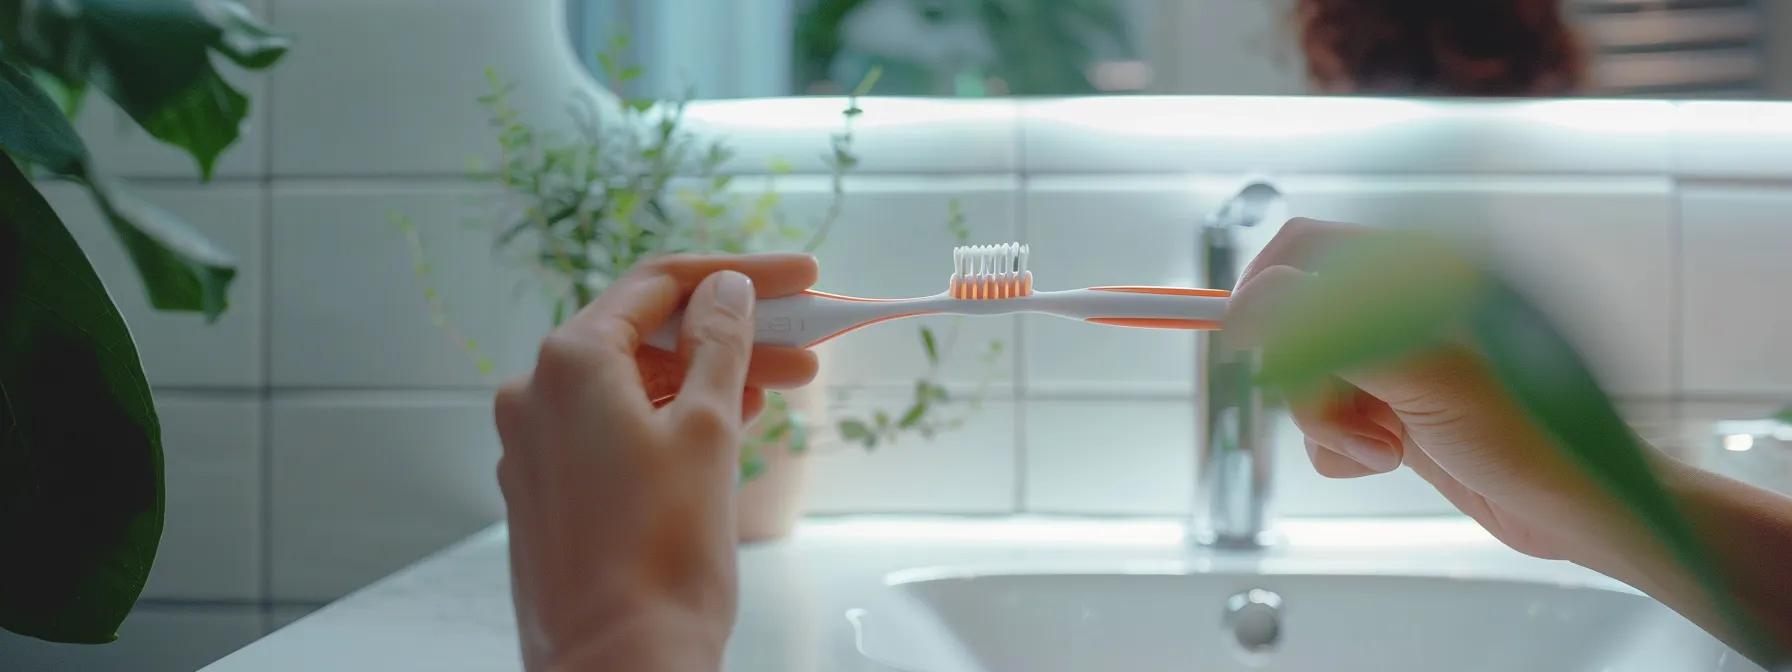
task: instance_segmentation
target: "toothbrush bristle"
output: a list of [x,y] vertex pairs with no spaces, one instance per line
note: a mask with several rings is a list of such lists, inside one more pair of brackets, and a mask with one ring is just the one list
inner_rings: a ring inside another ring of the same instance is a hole
[[953,253],[954,271],[949,284],[949,293],[954,298],[970,300],[994,300],[1024,297],[1032,294],[1032,276],[1028,270],[1029,246],[1017,243],[995,245],[965,246],[955,247]]

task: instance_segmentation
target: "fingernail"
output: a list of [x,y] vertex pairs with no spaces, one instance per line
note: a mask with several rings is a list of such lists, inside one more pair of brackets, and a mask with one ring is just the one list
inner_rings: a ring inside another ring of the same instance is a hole
[[1352,436],[1345,439],[1341,447],[1349,457],[1366,467],[1380,473],[1391,471],[1399,466],[1400,460],[1391,447],[1380,441],[1360,436]]
[[720,271],[717,276],[715,292],[718,305],[742,315],[747,314],[752,308],[755,297],[755,290],[751,279],[743,274],[733,271]]

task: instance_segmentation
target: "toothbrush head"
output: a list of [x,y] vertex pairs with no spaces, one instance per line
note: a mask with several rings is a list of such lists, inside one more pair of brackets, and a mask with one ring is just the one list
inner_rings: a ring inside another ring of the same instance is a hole
[[949,294],[954,298],[966,300],[993,300],[1025,297],[1032,293],[1032,277],[1027,268],[1029,247],[1016,242],[998,245],[964,246],[954,247],[954,271],[949,284]]

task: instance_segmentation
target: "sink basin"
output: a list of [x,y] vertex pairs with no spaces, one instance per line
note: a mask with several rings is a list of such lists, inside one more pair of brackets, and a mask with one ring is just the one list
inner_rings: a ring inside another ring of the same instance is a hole
[[1761,672],[1758,668],[1664,607],[1642,595],[1614,589],[1533,581],[1435,576],[1263,573],[1252,571],[1019,573],[942,569],[891,573],[885,584],[893,594],[881,609],[852,612],[860,653],[889,669],[935,672],[1048,672],[1096,670],[1399,672]]

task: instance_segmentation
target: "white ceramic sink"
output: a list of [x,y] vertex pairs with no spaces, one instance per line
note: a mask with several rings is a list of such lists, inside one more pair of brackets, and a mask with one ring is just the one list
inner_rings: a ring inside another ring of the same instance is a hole
[[[854,613],[861,653],[889,669],[937,672],[1184,671],[1219,672],[1258,670],[1333,672],[1756,672],[1760,670],[1664,607],[1638,594],[1602,588],[1517,580],[1386,575],[1230,572],[1008,572],[943,568],[893,573],[885,583],[895,595],[884,608]],[[1230,599],[1251,594],[1244,612],[1228,617]],[[1245,646],[1275,642],[1253,652]]]

